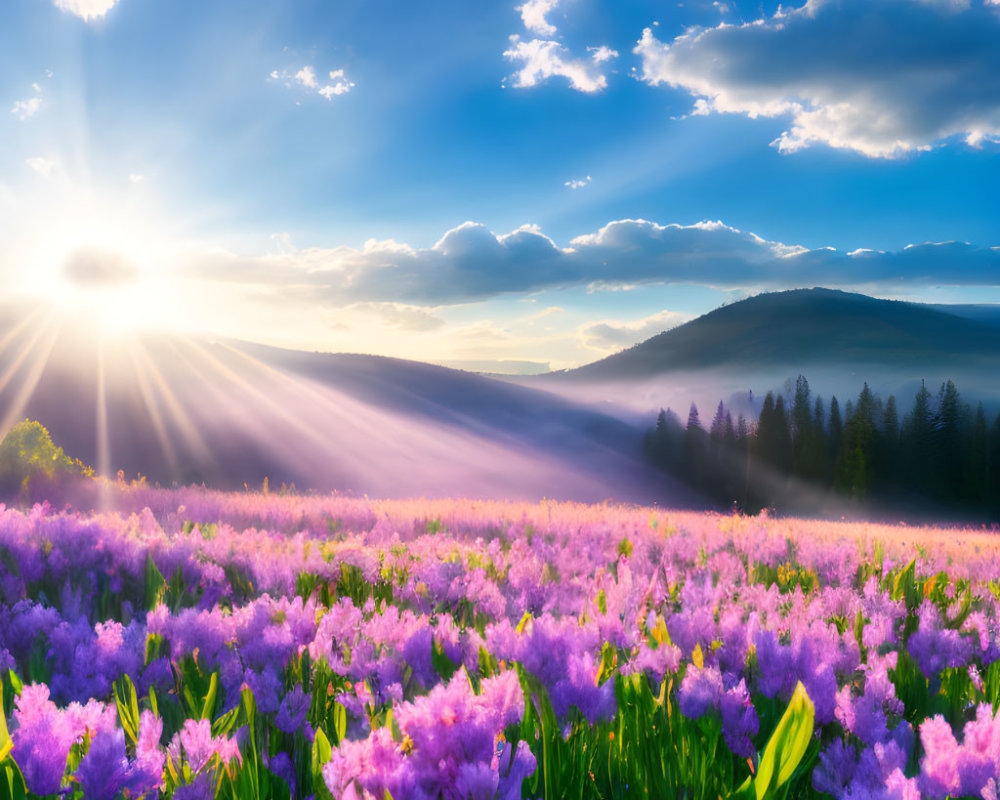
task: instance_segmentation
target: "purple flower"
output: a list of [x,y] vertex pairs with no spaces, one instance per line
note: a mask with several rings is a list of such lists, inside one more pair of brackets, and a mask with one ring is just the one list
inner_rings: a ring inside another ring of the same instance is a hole
[[921,763],[920,785],[923,792],[930,797],[981,795],[991,781],[1000,780],[1000,717],[994,717],[990,704],[981,704],[977,709],[976,718],[966,723],[963,732],[963,743],[959,744],[950,726],[940,715],[926,721],[919,727],[925,755]]
[[[275,719],[275,723],[278,728],[286,733],[292,734],[309,726],[306,720],[312,697],[310,693],[305,693],[300,684],[296,685],[282,700]],[[306,734],[309,739],[312,732],[310,729]]]
[[678,699],[681,712],[690,719],[699,719],[711,709],[717,709],[723,694],[723,684],[721,674],[716,666],[708,666],[701,669],[694,667],[689,668],[681,684],[678,694]]
[[[500,785],[500,761],[495,760],[498,737],[505,727],[520,720],[525,704],[516,672],[510,670],[482,682],[479,696],[473,693],[465,673],[460,671],[446,686],[438,685],[426,696],[396,706],[395,716],[402,739],[402,744],[396,744],[387,728],[379,728],[363,740],[347,740],[340,744],[323,770],[324,781],[334,797],[384,796],[386,791],[395,796],[433,800],[439,797],[495,797]],[[519,798],[520,783],[515,776],[530,774],[534,761],[519,749],[504,786],[504,798]]]
[[127,784],[129,775],[129,763],[126,751],[124,731],[119,729],[95,735],[75,774],[84,791],[84,796],[96,800],[113,800]]
[[62,712],[50,701],[48,686],[33,684],[24,687],[17,700],[14,716],[17,726],[11,733],[14,758],[21,767],[29,791],[41,795],[53,794],[59,790],[65,771],[69,751],[73,744],[82,740],[87,731],[95,732],[114,729],[115,709],[93,700],[84,707],[75,702]]
[[741,679],[738,685],[725,692],[722,696],[720,702],[724,738],[731,751],[742,758],[751,758],[756,751],[750,738],[758,733],[759,727],[758,717],[743,679]]
[[932,602],[926,599],[920,609],[918,630],[913,633],[907,642],[907,650],[916,661],[925,675],[935,682],[941,671],[948,667],[960,667],[967,663],[973,651],[973,643],[969,638],[963,637],[959,631],[944,628],[939,611]]
[[213,757],[218,757],[218,764],[225,764],[235,759],[242,763],[242,758],[237,740],[224,737],[213,738],[211,730],[211,722],[206,719],[187,719],[183,727],[171,742],[168,751],[173,763],[179,767],[182,756],[192,773],[198,774],[213,762]]

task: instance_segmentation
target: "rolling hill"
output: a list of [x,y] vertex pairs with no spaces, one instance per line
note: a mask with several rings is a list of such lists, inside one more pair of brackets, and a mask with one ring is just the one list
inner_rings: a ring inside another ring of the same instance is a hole
[[724,306],[683,325],[653,337],[629,349],[580,368],[550,374],[552,378],[574,381],[615,381],[643,379],[662,373],[727,367],[739,372],[780,369],[791,370],[849,365],[887,366],[895,370],[922,371],[944,369],[962,371],[1000,370],[1000,330],[997,326],[925,305],[877,299],[860,294],[819,288],[764,294]]
[[[641,461],[641,430],[622,421],[545,392],[447,368],[389,358],[292,351],[228,340],[162,335],[103,336],[86,320],[54,319],[42,309],[26,315],[8,313],[0,319],[0,421],[4,431],[23,418],[39,419],[65,451],[111,475],[121,468],[128,478],[140,473],[163,484],[201,482],[224,489],[293,482],[299,487],[380,496],[468,496],[651,502],[664,496],[663,481]],[[690,493],[676,486],[675,501],[682,505],[701,505]]]

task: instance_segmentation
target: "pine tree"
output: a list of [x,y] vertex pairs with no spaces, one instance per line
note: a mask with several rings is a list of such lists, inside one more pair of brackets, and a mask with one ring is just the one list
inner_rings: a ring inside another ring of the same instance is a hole
[[840,444],[843,433],[843,424],[837,398],[833,395],[830,405],[827,459],[826,461],[827,469],[826,473],[828,481],[832,483],[834,476],[834,466],[836,462],[836,457],[840,448]]
[[727,409],[723,427],[723,441],[726,446],[731,449],[736,444],[737,436],[736,428],[734,426],[733,420],[730,412]]
[[836,463],[835,487],[856,497],[863,498],[868,497],[878,471],[875,461],[876,435],[875,416],[877,412],[877,402],[866,381],[859,395],[857,404],[848,417]]
[[699,415],[696,404],[692,401],[683,440],[683,467],[696,485],[703,488],[707,482],[708,435],[700,423]]
[[713,445],[721,444],[724,437],[724,430],[726,414],[724,403],[720,400],[714,417],[713,418],[710,429],[710,437]]
[[963,488],[963,465],[962,460],[963,440],[963,411],[958,391],[951,379],[941,385],[938,396],[937,412],[934,416],[934,448],[936,456],[936,483],[945,500],[954,501],[961,497]]
[[880,483],[887,488],[894,488],[898,482],[899,440],[900,435],[898,411],[895,396],[891,394],[886,402],[882,418],[882,426],[880,440],[880,462],[883,472]]
[[815,445],[816,441],[813,430],[812,411],[810,407],[810,390],[808,382],[804,376],[800,374],[796,380],[792,412],[793,457],[792,462],[794,475],[809,478],[814,477],[815,465]]
[[930,393],[922,379],[920,388],[915,396],[913,408],[904,420],[901,431],[900,451],[903,465],[903,479],[907,488],[920,493],[925,493],[931,490],[934,481],[933,432],[933,422]]
[[792,465],[792,441],[788,415],[786,414],[784,398],[779,394],[775,401],[774,419],[775,425],[775,433],[776,455],[775,466],[784,473],[790,472]]
[[963,498],[974,505],[980,506],[986,501],[988,488],[988,453],[989,439],[985,414],[982,403],[979,402],[973,423],[966,455],[964,489]]

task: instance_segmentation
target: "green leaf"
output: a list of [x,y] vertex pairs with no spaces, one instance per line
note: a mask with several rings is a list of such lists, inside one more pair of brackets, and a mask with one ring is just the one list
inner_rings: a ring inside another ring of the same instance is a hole
[[241,710],[240,706],[236,706],[220,716],[212,722],[212,733],[213,737],[228,736],[235,726]]
[[120,721],[124,732],[133,745],[138,744],[138,737],[140,716],[136,691],[134,684],[129,675],[125,674],[114,683],[114,696]]
[[798,681],[790,702],[769,740],[761,757],[757,773],[752,782],[753,796],[758,800],[771,800],[776,797],[778,791],[793,775],[808,747],[813,733],[815,708],[802,683]]
[[0,796],[14,800],[25,800],[27,793],[26,783],[19,767],[11,757],[4,761],[0,760]]
[[158,605],[164,601],[167,585],[164,577],[153,560],[151,554],[147,554],[145,574],[145,597],[146,607],[148,611],[154,610]]
[[[1,707],[0,709],[0,763],[3,763],[12,749],[13,744],[6,723],[6,717]],[[0,679],[0,695],[2,695],[3,685],[2,679]]]
[[316,728],[311,755],[311,770],[314,790],[316,794],[317,800],[328,800],[331,796],[322,775],[323,766],[332,758],[332,748],[328,739],[322,728]]
[[336,735],[338,743],[344,740],[346,736],[347,722],[347,714],[346,707],[339,702],[333,702],[333,714],[334,732]]
[[218,689],[218,672],[213,672],[211,676],[208,690],[205,696],[201,711],[201,718],[210,720],[214,714],[215,707]]
[[154,688],[150,685],[148,694],[150,709],[155,717],[159,717],[158,700]]
[[20,696],[24,686],[23,682],[13,669],[8,669],[8,677],[13,688],[15,696]]

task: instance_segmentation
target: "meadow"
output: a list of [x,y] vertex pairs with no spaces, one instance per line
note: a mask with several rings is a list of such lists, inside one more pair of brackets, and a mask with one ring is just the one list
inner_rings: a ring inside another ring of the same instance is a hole
[[366,499],[259,492],[229,493],[117,483],[105,488],[106,512],[83,514],[47,506],[0,509],[0,797],[131,798],[475,798],[896,798],[997,797],[1000,772],[999,539],[995,531],[693,513],[610,505]]

